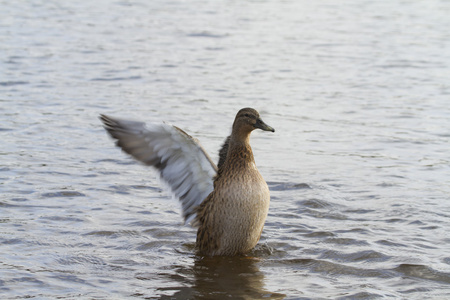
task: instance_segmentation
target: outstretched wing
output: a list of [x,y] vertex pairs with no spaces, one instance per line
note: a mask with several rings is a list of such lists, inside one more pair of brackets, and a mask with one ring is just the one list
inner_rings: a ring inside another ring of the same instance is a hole
[[181,201],[184,219],[187,224],[196,218],[196,207],[213,191],[213,180],[217,172],[217,168],[198,141],[177,127],[163,123],[159,124],[152,123],[148,124],[141,122],[123,120],[101,115],[100,118],[109,134],[116,140],[116,145],[124,151],[145,164],[154,167],[158,170],[163,181],[168,184],[173,194]]

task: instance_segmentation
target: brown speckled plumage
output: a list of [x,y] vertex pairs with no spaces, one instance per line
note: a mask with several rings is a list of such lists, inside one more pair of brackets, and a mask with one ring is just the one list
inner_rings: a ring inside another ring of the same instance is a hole
[[220,152],[219,169],[214,182],[214,190],[203,202],[198,209],[197,218],[199,225],[197,236],[197,246],[201,254],[210,255],[232,255],[243,254],[251,250],[259,240],[268,211],[270,199],[269,190],[266,183],[257,169],[249,142],[251,132],[257,128],[269,131],[275,131],[262,122],[257,111],[250,108],[246,108],[239,111],[234,122],[231,136],[228,137]]

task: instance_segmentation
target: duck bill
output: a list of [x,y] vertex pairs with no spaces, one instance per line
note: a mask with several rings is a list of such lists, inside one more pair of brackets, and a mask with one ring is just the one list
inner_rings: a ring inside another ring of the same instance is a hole
[[262,130],[267,131],[275,132],[275,129],[265,123],[259,118],[258,118],[254,126],[256,127],[254,128],[258,128]]

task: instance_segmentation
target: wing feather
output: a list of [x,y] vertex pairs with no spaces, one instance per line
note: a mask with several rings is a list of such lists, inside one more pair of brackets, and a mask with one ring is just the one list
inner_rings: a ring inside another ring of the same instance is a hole
[[147,124],[140,122],[118,119],[101,114],[101,119],[107,132],[116,140],[116,145],[136,159],[147,165],[155,167],[159,172],[161,178],[169,187],[173,195],[181,201],[184,219],[187,224],[196,219],[196,209],[213,190],[213,180],[217,173],[217,168],[198,141],[177,127],[163,123],[159,124],[153,123]]

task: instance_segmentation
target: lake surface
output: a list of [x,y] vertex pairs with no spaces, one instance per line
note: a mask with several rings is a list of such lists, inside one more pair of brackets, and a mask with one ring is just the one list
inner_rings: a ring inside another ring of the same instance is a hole
[[[35,1],[0,1],[0,294],[2,299],[144,299],[450,299],[450,1],[160,1]],[[272,195],[269,215],[259,244],[247,257],[207,258],[195,255],[195,229],[183,225],[179,205],[162,186],[155,171],[138,164],[115,147],[98,120],[99,113],[144,121],[173,123],[199,139],[215,161],[223,139],[228,135],[236,112],[242,107],[255,107],[276,133],[254,131],[251,141],[257,165],[268,184]]]

